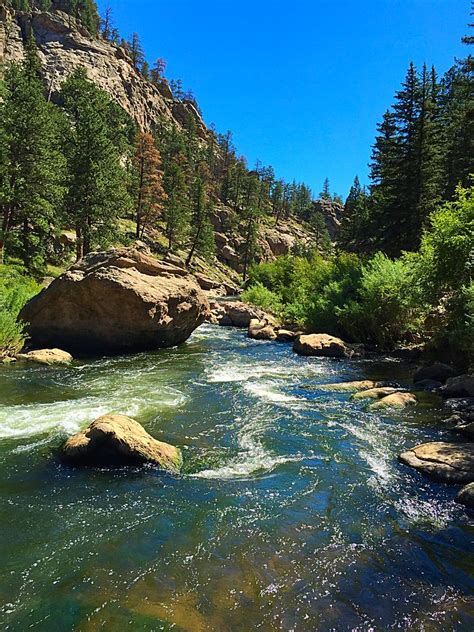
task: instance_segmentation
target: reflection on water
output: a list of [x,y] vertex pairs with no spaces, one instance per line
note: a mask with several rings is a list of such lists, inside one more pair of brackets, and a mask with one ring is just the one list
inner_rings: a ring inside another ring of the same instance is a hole
[[[409,379],[409,372],[399,363],[298,358],[288,345],[250,341],[243,332],[203,326],[183,348],[79,364],[66,368],[12,366],[0,369],[1,578],[0,591],[2,629],[59,631],[134,630],[236,631],[261,630],[465,630],[474,628],[473,593],[474,581],[473,522],[453,500],[457,489],[432,483],[397,463],[396,456],[406,446],[444,435],[435,402],[428,401],[404,413],[370,413],[364,401],[352,401],[349,393],[326,390],[322,385],[350,379]],[[64,470],[55,460],[54,450],[65,437],[101,414],[113,411],[133,415],[157,438],[183,447],[186,471],[179,478],[161,474],[150,468],[116,472]]]

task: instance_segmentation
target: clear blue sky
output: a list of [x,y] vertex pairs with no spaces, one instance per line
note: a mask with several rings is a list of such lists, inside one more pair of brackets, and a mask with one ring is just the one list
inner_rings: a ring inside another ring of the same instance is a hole
[[107,5],[113,9],[116,25],[124,37],[138,31],[149,62],[161,56],[168,61],[167,78],[182,78],[185,87],[194,91],[207,123],[214,122],[219,132],[232,129],[238,150],[252,163],[258,158],[265,164],[272,164],[279,178],[303,180],[318,194],[327,175],[330,179],[332,190],[346,195],[355,174],[367,182],[367,167],[376,126],[404,77],[409,62],[434,64],[440,73],[449,68],[455,57],[466,56],[466,48],[459,40],[466,34],[470,8],[468,0],[134,0],[100,0],[101,12]]

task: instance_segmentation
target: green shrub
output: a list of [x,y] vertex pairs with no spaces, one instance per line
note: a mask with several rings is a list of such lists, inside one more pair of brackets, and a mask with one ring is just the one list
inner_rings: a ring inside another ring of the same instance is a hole
[[21,269],[14,266],[2,265],[0,268],[0,356],[3,356],[16,353],[22,348],[26,338],[24,324],[17,322],[17,318],[20,311],[29,299],[41,290],[41,286],[32,279],[24,274]]
[[250,286],[242,295],[242,300],[244,301],[260,307],[266,311],[270,312],[280,317],[282,310],[282,304],[277,294],[271,291],[260,282],[257,282]]

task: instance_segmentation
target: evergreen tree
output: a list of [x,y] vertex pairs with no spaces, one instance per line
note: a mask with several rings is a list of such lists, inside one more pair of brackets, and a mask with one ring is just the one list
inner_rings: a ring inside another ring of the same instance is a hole
[[168,242],[168,250],[170,251],[181,246],[184,242],[189,232],[189,221],[190,217],[189,200],[189,191],[186,179],[186,172],[183,156],[179,156],[171,162],[165,171],[164,178],[164,189],[167,195],[164,208],[165,232]]
[[0,129],[1,147],[1,165],[0,201],[2,212],[2,223],[0,239],[1,259],[5,246],[9,252],[16,253],[31,272],[39,274],[43,269],[48,240],[54,233],[56,214],[63,192],[64,161],[59,149],[58,115],[53,106],[46,101],[39,75],[39,63],[34,42],[31,37],[27,43],[25,61],[21,66],[12,65],[6,73],[6,94],[1,106]]
[[330,183],[328,178],[326,178],[323,184],[323,188],[319,196],[321,198],[319,199],[330,200],[331,198],[330,187]]
[[312,214],[310,224],[312,230],[314,234],[314,245],[318,251],[322,254],[328,255],[330,252],[332,244],[324,216],[321,212],[317,211]]
[[195,179],[193,186],[193,193],[191,223],[190,229],[191,233],[191,244],[186,263],[187,268],[191,265],[194,256],[197,252],[208,260],[215,252],[215,243],[213,229],[210,219],[211,206],[209,201],[204,178],[199,173]]
[[125,188],[125,174],[119,159],[119,153],[112,140],[113,133],[109,126],[111,104],[107,95],[88,80],[85,71],[81,69],[74,72],[64,83],[61,91],[62,101],[70,122],[70,126],[65,139],[65,151],[68,169],[68,191],[65,202],[65,213],[67,220],[75,226],[77,237],[77,258],[84,256],[95,247],[101,247],[109,244],[116,231],[117,218],[126,214],[130,207],[130,200]]
[[155,222],[161,216],[163,209],[163,205],[166,195],[163,188],[163,174],[160,153],[156,147],[153,137],[150,133],[138,132],[135,147],[135,161],[137,176],[136,232],[137,239],[142,238],[145,230],[149,225]]
[[141,71],[143,64],[145,61],[145,56],[138,33],[133,33],[128,42],[128,47],[134,68],[138,71]]

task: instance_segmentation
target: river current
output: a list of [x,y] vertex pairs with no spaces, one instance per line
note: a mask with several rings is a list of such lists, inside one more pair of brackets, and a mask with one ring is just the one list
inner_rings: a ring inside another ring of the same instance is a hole
[[[377,630],[474,630],[474,520],[454,500],[457,488],[434,483],[397,462],[397,454],[416,443],[452,437],[441,421],[441,412],[429,397],[404,412],[368,412],[364,402],[351,400],[350,394],[326,390],[324,384],[357,379],[389,379],[408,384],[412,372],[402,364],[388,359],[348,361],[297,357],[289,345],[249,340],[242,331],[204,325],[182,347],[153,353],[81,362],[67,368],[17,365],[0,368],[0,602],[1,630],[63,632],[179,630],[187,632]],[[109,412],[125,413],[137,419],[153,436],[183,448],[185,467],[182,476],[171,476],[149,468],[110,471],[66,469],[59,464],[54,453],[63,439],[99,416]]]

